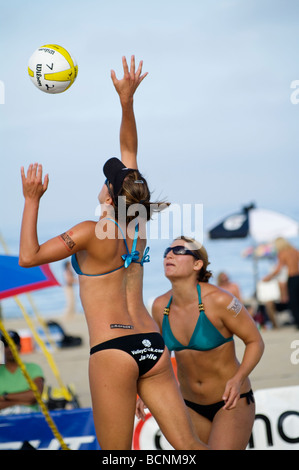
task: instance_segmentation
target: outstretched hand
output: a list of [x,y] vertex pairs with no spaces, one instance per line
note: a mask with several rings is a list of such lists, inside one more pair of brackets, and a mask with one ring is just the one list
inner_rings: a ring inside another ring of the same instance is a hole
[[42,182],[42,165],[36,163],[34,164],[30,164],[27,171],[27,175],[25,175],[24,167],[21,168],[21,174],[23,189],[23,194],[25,199],[29,199],[39,201],[47,189],[49,180],[48,174],[46,174]]
[[135,72],[135,57],[134,54],[131,59],[130,69],[129,69],[126,58],[122,56],[122,61],[124,73],[123,79],[118,80],[114,70],[111,70],[111,75],[112,81],[117,92],[120,98],[121,102],[126,102],[131,100],[136,90],[142,81],[147,75],[147,72],[142,74],[143,61],[140,61],[139,66]]

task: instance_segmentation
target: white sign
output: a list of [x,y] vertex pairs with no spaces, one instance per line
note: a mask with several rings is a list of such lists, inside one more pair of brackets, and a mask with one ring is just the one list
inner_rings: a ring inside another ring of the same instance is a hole
[[[299,386],[294,386],[259,390],[254,392],[256,407],[256,415],[251,437],[247,449],[250,450],[299,450]],[[136,420],[133,443],[133,450],[171,450],[172,448],[161,432],[156,422],[149,412],[144,421]]]
[[255,392],[256,408],[256,416],[251,438],[248,448],[256,450],[299,450],[299,386],[285,387],[260,390]]

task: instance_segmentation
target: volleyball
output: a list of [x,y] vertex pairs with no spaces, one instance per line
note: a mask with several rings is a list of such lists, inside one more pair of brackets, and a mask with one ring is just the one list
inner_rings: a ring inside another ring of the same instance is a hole
[[35,51],[29,59],[28,68],[28,73],[31,80],[36,87],[47,93],[54,94],[66,91],[74,82],[77,76],[78,71],[78,67],[75,60],[68,51],[59,45],[50,44],[42,46]]

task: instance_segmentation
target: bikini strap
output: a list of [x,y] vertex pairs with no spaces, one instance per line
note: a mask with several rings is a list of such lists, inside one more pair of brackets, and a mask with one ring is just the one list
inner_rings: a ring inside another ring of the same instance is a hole
[[137,262],[139,259],[139,251],[136,250],[137,243],[138,237],[139,225],[137,224],[136,223],[134,237],[131,254],[128,249],[127,251],[129,252],[126,254],[122,255],[122,259],[125,261],[124,265],[126,269],[132,262]]
[[199,312],[204,311],[204,306],[201,299],[201,288],[199,284],[197,284],[198,298],[199,305],[198,303],[199,311],[201,311]]
[[[198,299],[199,305],[198,303],[199,311],[204,311],[204,306],[201,299],[201,289],[199,284],[197,284]],[[171,302],[172,302],[172,296],[171,296],[166,307],[165,306],[163,314],[165,315],[169,315]]]
[[163,314],[168,316],[170,311],[170,307],[172,300],[172,296],[171,296],[166,307],[164,308],[164,312]]
[[115,223],[120,231],[122,235],[125,245],[127,252],[128,253],[129,253],[129,249],[127,244],[125,235],[121,227],[117,222],[117,221],[111,218],[105,218],[101,220],[109,220]]
[[132,262],[137,263],[139,263],[142,267],[145,262],[150,262],[150,257],[148,253],[150,248],[147,246],[142,257],[140,261],[139,262],[139,257],[140,253],[136,249],[138,238],[139,228],[139,224],[137,223],[135,227],[134,239],[133,242],[132,249],[131,253],[130,253],[126,240],[126,238],[122,229],[120,226],[114,219],[110,218],[106,218],[102,220],[109,220],[115,223],[119,229],[122,235],[125,245],[127,252],[127,254],[122,255],[122,259],[125,261],[124,266],[126,269]]

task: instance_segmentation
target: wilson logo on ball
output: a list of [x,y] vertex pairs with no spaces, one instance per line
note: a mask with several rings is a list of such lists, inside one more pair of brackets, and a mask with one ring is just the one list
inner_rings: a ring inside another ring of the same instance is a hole
[[28,68],[29,77],[36,87],[47,93],[51,93],[52,94],[64,92],[74,83],[78,73],[78,67],[75,60],[67,50],[58,45],[49,44],[41,47],[35,51],[29,59]]

